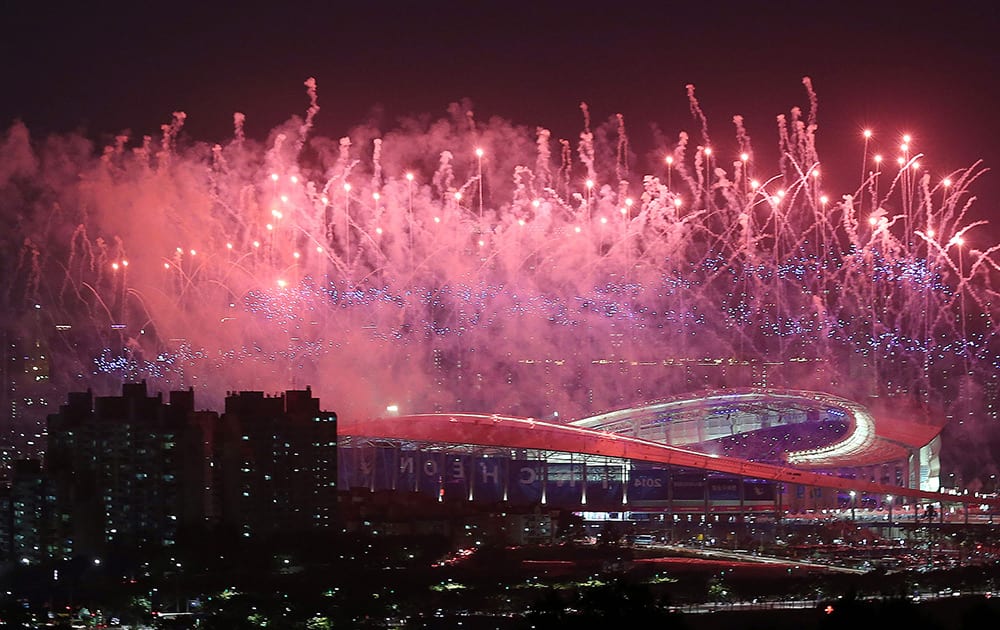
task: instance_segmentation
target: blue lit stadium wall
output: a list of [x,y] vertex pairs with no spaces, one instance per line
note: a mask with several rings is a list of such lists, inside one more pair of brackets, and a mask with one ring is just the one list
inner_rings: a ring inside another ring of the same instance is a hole
[[595,511],[660,511],[682,513],[738,511],[771,512],[779,508],[775,482],[743,478],[681,467],[615,460],[561,461],[573,457],[566,453],[550,457],[479,455],[457,450],[425,449],[367,444],[361,439],[340,445],[338,456],[338,484],[341,491],[418,493],[442,502],[473,502],[486,505],[502,505],[512,509],[538,506]]

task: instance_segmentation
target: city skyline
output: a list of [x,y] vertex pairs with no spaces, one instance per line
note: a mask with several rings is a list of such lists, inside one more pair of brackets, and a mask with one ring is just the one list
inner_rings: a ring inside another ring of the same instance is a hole
[[995,615],[1000,424],[1000,228],[995,224],[1000,153],[998,13],[990,3],[728,2],[706,5],[667,3],[303,2],[233,7],[180,0],[166,5],[117,2],[59,6],[18,3],[1,8],[0,194],[0,564],[4,569],[0,619],[40,624],[203,624],[207,627],[454,627],[458,621],[514,628],[592,620],[699,623],[724,602],[746,612],[791,596],[806,620],[894,622],[960,608]]

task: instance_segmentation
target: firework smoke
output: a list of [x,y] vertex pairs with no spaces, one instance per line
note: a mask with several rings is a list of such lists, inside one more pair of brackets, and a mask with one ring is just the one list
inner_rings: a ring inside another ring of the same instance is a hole
[[978,164],[933,183],[908,148],[899,164],[868,163],[868,137],[860,187],[841,196],[823,190],[816,144],[818,101],[807,78],[808,111],[778,117],[779,164],[773,173],[756,163],[742,117],[734,117],[739,157],[731,160],[712,150],[705,116],[690,85],[687,93],[697,138],[681,131],[649,173],[639,176],[621,115],[594,127],[586,103],[574,162],[570,141],[494,119],[477,121],[468,107],[457,103],[439,121],[406,120],[390,131],[360,126],[338,141],[312,135],[322,91],[310,78],[306,117],[291,119],[261,144],[244,135],[245,116],[235,113],[233,140],[212,146],[185,138],[181,111],[153,138],[119,138],[109,147],[95,147],[77,135],[33,139],[21,123],[8,128],[0,154],[0,209],[8,227],[2,241],[6,319],[47,340],[65,385],[144,378],[158,389],[194,387],[210,402],[237,388],[276,391],[307,384],[343,413],[375,414],[393,402],[412,412],[446,409],[572,416],[707,386],[802,385],[848,396],[897,395],[927,405],[957,405],[996,365],[995,247],[973,249],[964,243],[978,223],[969,221],[970,187],[983,170]]

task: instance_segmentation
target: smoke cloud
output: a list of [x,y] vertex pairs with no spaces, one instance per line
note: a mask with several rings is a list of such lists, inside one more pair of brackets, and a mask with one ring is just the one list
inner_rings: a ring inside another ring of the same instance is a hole
[[632,154],[621,115],[597,125],[586,106],[578,143],[498,118],[477,121],[469,103],[453,103],[442,118],[408,117],[388,130],[362,124],[338,140],[312,135],[323,87],[306,81],[307,109],[257,142],[244,134],[245,116],[235,113],[233,139],[214,146],[184,135],[185,114],[177,112],[156,137],[119,137],[105,147],[73,134],[34,139],[22,123],[7,128],[0,151],[0,207],[5,223],[2,258],[5,319],[21,333],[49,346],[54,375],[65,388],[112,387],[122,380],[146,379],[154,390],[194,387],[203,403],[213,407],[230,389],[276,391],[307,385],[340,414],[379,415],[390,402],[405,412],[464,410],[540,416],[576,416],[705,387],[777,386],[814,388],[856,398],[894,394],[924,405],[956,406],[995,363],[994,249],[963,248],[972,183],[983,171],[978,164],[953,174],[947,184],[931,182],[919,169],[919,155],[867,170],[857,189],[844,196],[823,190],[815,144],[817,100],[808,81],[806,121],[797,107],[778,119],[779,165],[756,164],[742,117],[734,117],[736,145],[748,158],[719,155],[708,141],[708,122],[689,85],[693,133],[680,132],[645,165]]

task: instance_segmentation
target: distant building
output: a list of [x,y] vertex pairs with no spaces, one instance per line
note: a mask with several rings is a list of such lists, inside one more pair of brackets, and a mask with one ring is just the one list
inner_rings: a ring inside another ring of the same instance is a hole
[[163,402],[162,395],[147,396],[145,382],[124,384],[122,396],[95,398],[91,392],[71,393],[59,412],[49,416],[49,446],[45,468],[52,480],[61,521],[69,523],[66,546],[75,554],[92,554],[113,546],[172,546],[182,525],[197,526],[206,519],[211,484],[207,477],[205,432],[211,428],[216,414],[194,411],[193,392],[171,392],[170,405]]
[[13,334],[8,330],[0,330],[0,481],[10,481],[14,461],[24,459],[37,459],[41,457],[45,446],[45,419],[50,410],[49,404],[56,390],[50,378],[50,357],[47,344],[40,333]]
[[20,460],[14,462],[11,483],[0,491],[0,559],[27,565],[37,564],[47,560],[63,558],[65,550],[61,547],[55,497],[52,483],[43,472],[39,460]]
[[310,389],[294,390],[272,397],[259,392],[238,392],[227,397],[223,416],[214,411],[196,411],[193,390],[171,392],[167,403],[160,394],[149,396],[144,382],[123,384],[121,396],[95,397],[91,391],[70,393],[66,403],[48,417],[49,444],[44,467],[36,460],[15,462],[9,483],[0,485],[0,560],[29,564],[122,551],[172,547],[186,532],[196,535],[218,526],[254,538],[325,529],[335,524],[337,501],[337,414],[321,410]]
[[320,403],[308,388],[270,397],[260,392],[234,392],[226,398],[218,451],[221,465],[219,485],[223,523],[240,532],[243,537],[261,537],[327,528],[334,526],[337,500],[337,415],[320,409]]

